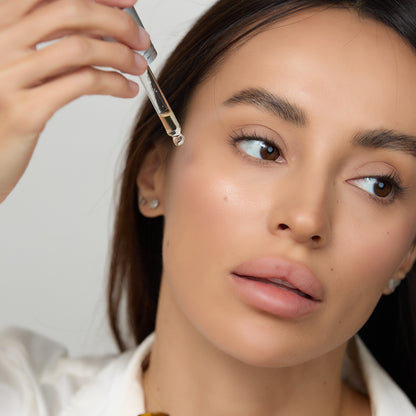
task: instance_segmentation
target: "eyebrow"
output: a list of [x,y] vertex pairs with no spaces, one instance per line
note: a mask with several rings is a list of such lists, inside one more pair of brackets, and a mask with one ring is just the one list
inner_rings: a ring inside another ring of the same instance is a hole
[[224,102],[223,104],[227,106],[231,106],[239,104],[248,104],[253,105],[269,112],[274,115],[278,116],[284,120],[294,124],[299,127],[303,127],[307,125],[307,118],[305,112],[295,105],[291,103],[285,98],[277,96],[266,90],[261,88],[248,88],[250,89],[245,89],[238,92]]
[[384,149],[403,152],[416,157],[416,137],[392,130],[369,130],[371,131],[360,132],[355,135],[353,139],[353,144],[362,147],[376,149]]
[[[241,104],[246,104],[253,105],[280,117],[284,120],[301,127],[307,126],[308,120],[306,113],[299,107],[295,104],[289,102],[286,98],[278,96],[262,88],[250,88],[239,91],[225,101],[222,105],[231,106]],[[383,129],[373,130],[358,132],[354,137],[352,143],[357,146],[366,148],[377,149],[384,149],[402,152],[416,157],[416,136],[406,134],[393,130]]]

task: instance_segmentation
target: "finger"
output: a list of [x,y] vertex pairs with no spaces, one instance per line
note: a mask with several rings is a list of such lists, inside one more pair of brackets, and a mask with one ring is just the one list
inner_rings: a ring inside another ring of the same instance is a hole
[[105,5],[114,7],[118,7],[122,9],[124,8],[133,7],[136,2],[136,0],[94,0],[98,3]]
[[26,14],[35,7],[45,2],[45,0],[4,0],[0,2],[0,27],[3,27],[13,23]]
[[[37,10],[23,18],[15,28],[12,35],[15,40],[25,40],[26,46],[31,47],[53,36],[56,38],[62,37],[62,33],[75,32],[88,32],[100,36],[113,38],[133,49],[144,50],[148,48],[150,41],[148,34],[138,26],[134,19],[126,12],[93,2],[84,0],[57,0]],[[30,39],[28,39],[27,33],[31,34]]]
[[[31,11],[37,6],[52,2],[53,0],[0,0],[0,27],[6,26],[17,21],[17,20]],[[98,3],[109,6],[123,8],[131,7],[137,2],[134,0],[95,0]],[[94,0],[88,0],[93,2]]]
[[70,102],[84,95],[109,95],[122,98],[132,98],[137,95],[139,88],[137,84],[128,80],[120,74],[115,72],[104,71],[92,68],[84,68],[58,78],[38,87],[28,90],[25,95],[25,104],[30,110],[32,118],[40,124],[44,123],[59,109]]
[[2,71],[1,78],[4,84],[12,88],[27,88],[46,80],[61,75],[66,72],[72,72],[77,68],[90,66],[109,67],[129,74],[138,75],[142,74],[147,68],[147,62],[143,57],[122,44],[93,39],[81,36],[71,36],[33,53],[28,57]]

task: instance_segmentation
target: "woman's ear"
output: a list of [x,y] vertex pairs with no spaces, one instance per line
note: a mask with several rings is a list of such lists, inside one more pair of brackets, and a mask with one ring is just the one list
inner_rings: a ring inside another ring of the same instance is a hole
[[387,288],[383,292],[383,294],[387,295],[392,293],[395,289],[406,276],[412,267],[415,261],[416,257],[416,243],[413,243],[406,255],[391,279],[389,279],[389,283]]
[[145,216],[151,218],[159,216],[164,214],[164,207],[163,202],[165,178],[165,163],[167,155],[167,151],[165,147],[155,145],[145,156],[145,157],[137,177],[136,182],[138,189],[138,204],[140,212]]

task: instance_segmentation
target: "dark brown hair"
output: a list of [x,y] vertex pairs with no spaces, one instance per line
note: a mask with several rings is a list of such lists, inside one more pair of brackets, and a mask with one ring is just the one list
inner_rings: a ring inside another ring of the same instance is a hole
[[[340,7],[352,9],[365,17],[377,20],[391,27],[416,49],[416,6],[414,0],[327,0],[220,0],[198,20],[169,58],[160,74],[159,81],[179,120],[184,121],[189,100],[196,88],[224,58],[233,46],[282,19],[300,11],[316,7]],[[148,101],[142,108],[128,146],[117,210],[108,288],[108,308],[111,327],[120,349],[125,349],[129,335],[137,345],[154,330],[162,266],[163,218],[148,219],[140,214],[137,202],[136,178],[147,153],[161,137],[167,141],[160,122]],[[415,271],[411,270],[406,280],[393,295],[381,299],[374,312],[360,334],[377,359],[416,404],[416,348]]]

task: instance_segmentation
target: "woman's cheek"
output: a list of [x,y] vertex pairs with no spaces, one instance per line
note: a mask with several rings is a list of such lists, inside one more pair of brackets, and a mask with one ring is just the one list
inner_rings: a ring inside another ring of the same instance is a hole
[[332,272],[328,275],[327,286],[327,296],[331,306],[329,307],[339,319],[339,324],[343,326],[346,332],[351,334],[359,330],[369,317],[373,311],[382,294],[383,290],[387,287],[388,281],[395,273],[406,253],[411,241],[409,231],[404,224],[397,223],[390,227],[389,238],[385,238],[387,228],[372,229],[368,226],[360,233],[355,226],[355,244],[348,244],[347,230],[341,233],[344,237],[344,244],[341,239],[333,241],[332,252]]
[[383,290],[387,284],[388,280],[393,277],[409,250],[413,239],[410,224],[398,216],[395,221],[388,225],[387,220],[381,227],[376,221],[365,228],[361,228],[362,232],[356,232],[356,242],[345,249],[350,252],[347,257],[351,259],[350,265],[355,273],[351,274],[352,279],[357,276],[358,281],[355,283],[365,289]]
[[213,139],[205,138],[198,138],[194,143],[190,140],[176,156],[168,172],[168,180],[166,192],[166,206],[165,219],[167,223],[172,222],[171,227],[192,228],[191,232],[195,235],[204,231],[206,238],[218,239],[223,237],[223,231],[239,218],[251,205],[252,194],[258,190],[250,180],[244,180],[245,174],[240,161],[233,157],[228,145],[204,146],[203,143],[212,143]]

